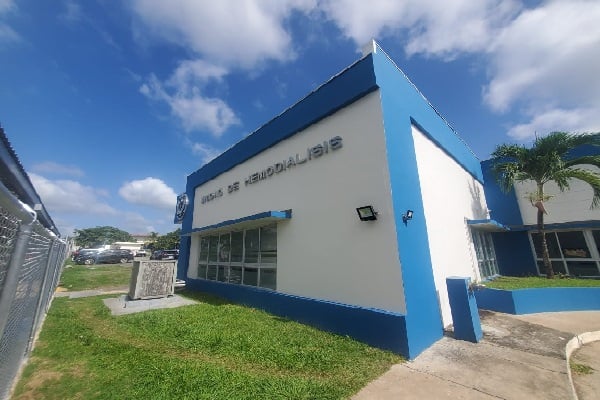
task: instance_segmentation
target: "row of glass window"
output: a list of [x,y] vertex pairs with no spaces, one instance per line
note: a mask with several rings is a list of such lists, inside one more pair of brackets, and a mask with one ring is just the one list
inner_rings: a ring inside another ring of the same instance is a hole
[[218,235],[205,236],[200,238],[200,243],[198,267],[198,278],[230,283],[264,287],[265,288],[276,289],[277,241],[277,225],[271,225],[263,227],[222,233]]
[[[549,253],[554,272],[559,273],[576,276],[600,276],[600,230],[572,230],[570,231],[546,232],[546,239]],[[536,254],[539,273],[545,274],[545,268],[543,264],[541,235],[538,233],[531,233],[530,235],[532,246]]]
[[499,270],[492,238],[491,234],[488,232],[473,230],[472,235],[480,272],[481,278],[485,279],[499,274]]

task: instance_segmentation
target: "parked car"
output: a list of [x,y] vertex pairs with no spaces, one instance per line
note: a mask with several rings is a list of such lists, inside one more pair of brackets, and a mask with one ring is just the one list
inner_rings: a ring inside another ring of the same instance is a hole
[[173,250],[158,250],[154,252],[153,253],[150,257],[151,260],[174,260],[178,259],[179,251],[180,250],[175,249]]
[[99,252],[102,249],[92,249],[82,248],[84,249],[79,249],[74,251],[72,254],[72,260],[74,261],[79,257],[85,254],[90,254]]
[[147,254],[145,250],[141,249],[139,250],[137,250],[135,254],[135,257],[143,257],[147,256]]
[[78,264],[83,264],[88,265],[104,263],[125,263],[133,261],[133,254],[131,250],[115,249],[109,249],[101,251],[93,252],[85,252],[79,255],[74,261]]

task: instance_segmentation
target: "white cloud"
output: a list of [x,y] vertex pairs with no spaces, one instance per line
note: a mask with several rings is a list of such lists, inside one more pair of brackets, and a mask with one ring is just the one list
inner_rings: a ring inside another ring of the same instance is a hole
[[80,183],[72,180],[50,180],[40,175],[33,173],[28,174],[42,201],[52,216],[53,213],[92,214],[114,215],[118,212],[100,198],[106,197],[106,192]]
[[537,135],[542,136],[554,131],[575,132],[579,133],[596,131],[600,131],[600,115],[597,108],[563,109],[556,108],[543,111],[530,112],[530,122],[515,125],[508,130],[508,136],[518,141],[528,141]]
[[128,212],[124,214],[124,224],[127,228],[127,231],[133,234],[137,233],[142,234],[151,232],[156,231],[155,226],[146,218],[138,213]]
[[543,134],[557,130],[580,131],[600,131],[600,118],[597,113],[600,102],[600,80],[598,74],[600,66],[600,1],[551,1],[537,8],[525,11],[502,31],[492,47],[491,79],[484,91],[484,100],[496,112],[506,112],[517,107],[524,110],[529,121],[515,126],[509,130],[509,136],[523,140],[532,138],[536,132]]
[[295,56],[292,39],[285,27],[286,20],[295,11],[309,12],[316,6],[316,0],[223,0],[212,2],[200,2],[193,0],[175,0],[168,2],[160,0],[135,0],[132,5],[132,10],[137,19],[137,37],[153,40],[163,40],[183,47],[192,53],[195,60],[182,62],[167,80],[163,82],[153,75],[140,87],[140,92],[150,98],[165,102],[186,131],[206,130],[215,136],[220,136],[231,126],[240,124],[236,114],[222,98],[206,95],[206,86],[210,83],[219,84],[232,68],[250,69],[267,60],[287,61]]
[[346,37],[351,38],[359,46],[366,44],[371,38],[401,37],[405,43],[404,47],[407,54],[412,55],[417,53],[451,59],[463,52],[478,52],[486,49],[498,28],[513,16],[518,9],[517,1],[495,0],[461,0],[447,1],[442,4],[436,0],[409,0],[405,1],[385,0],[362,1],[346,0],[323,0],[322,5],[327,17],[334,21],[342,31]]
[[600,67],[600,1],[554,1],[535,9],[525,11],[508,26],[504,29],[495,42],[493,49],[492,68],[493,78],[485,91],[485,99],[494,110],[502,111],[516,101],[528,100],[537,102],[541,101],[571,105],[584,103],[596,105],[600,103],[600,81],[598,74]]
[[509,136],[526,140],[534,137],[536,129],[539,135],[556,130],[583,131],[600,130],[596,109],[600,103],[600,50],[600,3],[596,0],[551,0],[526,8],[518,1],[486,0],[482,1],[460,0],[447,1],[442,5],[436,0],[410,0],[406,1],[380,0],[365,2],[349,0],[322,0],[323,9],[327,17],[334,21],[346,36],[354,40],[358,47],[366,43],[372,38],[393,38],[403,42],[405,51],[409,56],[418,54],[445,59],[451,59],[466,53],[479,55],[482,62],[487,62],[489,80],[483,89],[483,100],[490,109],[499,113],[515,111],[526,121],[508,129]]
[[14,9],[15,9],[15,4],[14,0],[0,0],[0,14],[10,11]]
[[155,75],[151,75],[147,81],[140,88],[140,92],[151,99],[165,102],[170,108],[172,113],[181,123],[186,131],[207,130],[215,136],[219,136],[231,126],[240,123],[232,109],[221,99],[203,96],[201,91],[208,84],[212,82],[219,82],[227,72],[224,68],[213,65],[202,60],[187,60],[182,62],[169,78],[163,84]]
[[[20,35],[13,29],[7,24],[0,20],[0,44],[5,43],[11,43],[20,42],[22,39]],[[16,10],[16,6],[14,0],[0,0],[0,17],[7,13],[12,12]]]
[[12,43],[21,41],[21,39],[20,35],[9,26],[1,22],[0,23],[0,44],[3,43]]
[[165,1],[161,0],[135,0],[132,5],[133,12],[139,19],[144,33],[137,36],[153,37],[187,47],[199,55],[218,64],[248,68],[265,59],[286,60],[294,56],[291,37],[285,29],[284,23],[294,10],[309,11],[315,6],[315,0],[226,0],[212,1],[178,0]]
[[134,204],[147,206],[162,209],[174,209],[176,202],[176,195],[172,188],[165,184],[162,180],[150,177],[140,180],[136,180],[124,183],[119,190],[119,194],[127,201]]
[[201,164],[203,165],[209,162],[218,156],[222,152],[206,144],[202,143],[188,142],[193,154],[200,156],[201,160]]
[[63,175],[75,177],[82,177],[86,174],[79,168],[73,165],[65,165],[50,161],[39,163],[32,165],[32,170],[38,173],[44,174],[50,174]]
[[64,2],[64,7],[65,9],[63,13],[59,15],[59,19],[63,20],[69,23],[77,23],[82,21],[84,16],[82,10],[81,5],[69,0]]

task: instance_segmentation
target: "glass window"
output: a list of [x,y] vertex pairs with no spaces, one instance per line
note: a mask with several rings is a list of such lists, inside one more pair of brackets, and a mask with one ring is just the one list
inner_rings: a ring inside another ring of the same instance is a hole
[[198,278],[201,278],[206,279],[207,275],[207,265],[205,264],[199,264],[198,269]]
[[252,229],[246,231],[245,236],[245,256],[244,263],[258,263],[259,248],[259,229]]
[[566,231],[564,232],[557,232],[558,239],[563,254],[565,258],[590,258],[590,254],[584,236],[583,231]]
[[243,239],[244,234],[243,231],[231,232],[231,263],[237,263],[242,262],[243,258],[243,248],[244,244]]
[[207,239],[209,239],[209,258],[208,256],[209,261],[217,261],[218,255],[218,243],[219,237],[217,236],[211,236]]
[[261,268],[260,273],[260,282],[259,286],[262,287],[272,289],[276,289],[276,269],[272,268]]
[[[566,274],[565,266],[563,261],[556,261],[552,260],[551,262],[553,270],[555,274]],[[544,264],[542,260],[538,260],[537,265],[538,263],[538,267],[540,274],[544,275],[546,274],[546,270],[544,266]]]
[[599,274],[598,268],[596,262],[590,261],[566,261],[568,269],[570,274],[576,276],[598,276]]
[[[556,238],[555,232],[546,232],[546,240],[550,256],[550,258],[561,258],[561,254],[559,248]],[[541,234],[536,232],[531,234],[537,258],[542,258],[543,256]]]
[[207,279],[212,280],[216,280],[217,278],[217,274],[218,270],[216,265],[209,265],[207,269]]
[[594,239],[596,249],[598,254],[600,254],[600,230],[593,230],[592,233],[593,241]]
[[[600,259],[600,245],[599,241],[600,237],[600,230],[585,230],[553,231],[547,233],[547,238],[550,256],[553,267],[555,273],[576,276],[600,276],[600,271],[599,267]],[[532,242],[536,253],[539,273],[545,276],[546,272],[543,263],[541,251],[540,235],[537,233],[531,233]],[[580,259],[588,259],[584,261]]]
[[245,267],[243,273],[243,284],[246,285],[257,286],[258,284],[258,268],[251,268]]
[[260,229],[260,249],[261,255],[260,259],[262,264],[276,264],[277,260],[277,231],[276,226],[270,226],[268,227],[264,227]]
[[204,237],[200,239],[200,248],[199,259],[199,263],[206,263],[208,258],[208,249],[209,243],[208,238]]
[[200,244],[198,268],[198,278],[220,281],[226,283],[256,286],[276,290],[277,242],[277,225],[272,225],[252,229],[223,233],[219,235],[211,235],[200,238]]
[[221,282],[228,282],[229,278],[229,266],[223,265],[219,265],[218,268],[217,280]]
[[240,284],[242,283],[242,267],[240,266],[231,266],[230,268],[229,283]]
[[479,271],[482,278],[487,278],[491,276],[499,274],[499,272],[491,233],[474,230],[472,233],[473,240],[479,267]]
[[218,250],[218,261],[221,263],[229,263],[230,251],[231,251],[230,246],[230,234],[228,233],[220,235],[219,239]]

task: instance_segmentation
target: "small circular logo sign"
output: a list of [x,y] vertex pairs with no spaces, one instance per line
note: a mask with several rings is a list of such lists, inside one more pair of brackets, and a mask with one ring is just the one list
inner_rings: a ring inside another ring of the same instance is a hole
[[186,193],[183,193],[177,197],[176,212],[176,220],[181,221],[182,221],[185,215],[189,201],[188,197]]

